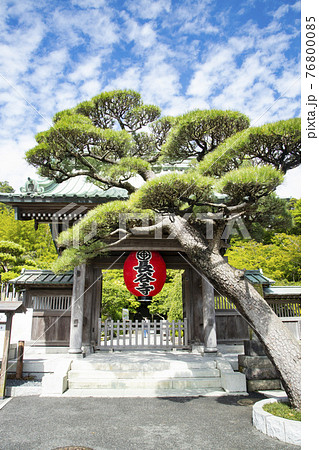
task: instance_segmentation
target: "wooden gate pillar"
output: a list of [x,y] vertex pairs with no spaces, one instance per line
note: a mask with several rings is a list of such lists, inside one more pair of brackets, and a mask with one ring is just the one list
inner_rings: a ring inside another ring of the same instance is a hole
[[82,264],[74,269],[74,279],[72,297],[71,311],[70,334],[70,340],[69,353],[74,354],[81,354],[82,352],[83,323],[84,309],[85,278],[86,274],[86,265]]
[[3,351],[3,355],[1,368],[0,375],[0,399],[4,399],[5,397],[6,382],[7,374],[7,369],[9,357],[10,340],[11,334],[12,319],[14,312],[6,312],[6,324],[4,340]]
[[203,322],[204,342],[204,346],[205,352],[217,352],[216,322],[215,317],[214,292],[214,288],[209,282],[202,278],[202,286],[203,308]]
[[87,264],[85,274],[85,286],[83,298],[84,298],[83,307],[83,319],[82,342],[82,348],[85,354],[90,353],[93,351],[92,344],[92,311],[94,292],[94,272],[93,267]]
[[93,273],[94,279],[93,291],[92,306],[92,325],[91,342],[94,348],[100,345],[99,326],[99,321],[101,314],[102,287],[102,273],[101,269],[94,269]]
[[91,353],[98,343],[98,320],[100,316],[100,310],[102,287],[101,270],[95,268],[89,265],[83,264],[74,269],[74,280],[72,298],[70,333],[70,344],[69,353],[75,354],[86,353]]
[[183,276],[183,302],[184,312],[188,321],[189,344],[204,344],[203,321],[203,302],[201,284],[201,275],[196,272],[191,266],[185,269]]

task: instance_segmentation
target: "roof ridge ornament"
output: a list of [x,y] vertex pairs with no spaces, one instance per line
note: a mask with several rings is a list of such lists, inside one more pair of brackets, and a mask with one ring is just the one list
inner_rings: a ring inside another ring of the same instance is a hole
[[42,193],[44,192],[44,188],[38,185],[40,184],[35,180],[34,180],[29,177],[28,178],[24,186],[25,187],[21,187],[20,190],[22,193],[32,194],[37,193]]

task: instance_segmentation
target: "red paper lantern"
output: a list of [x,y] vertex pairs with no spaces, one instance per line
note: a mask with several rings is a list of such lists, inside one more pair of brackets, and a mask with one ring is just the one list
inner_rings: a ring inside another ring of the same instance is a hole
[[155,251],[152,252],[147,250],[139,250],[141,251],[131,252],[125,261],[123,270],[124,274],[124,279],[127,289],[134,295],[140,297],[152,297],[158,294],[161,290],[166,280],[166,265],[160,253]]

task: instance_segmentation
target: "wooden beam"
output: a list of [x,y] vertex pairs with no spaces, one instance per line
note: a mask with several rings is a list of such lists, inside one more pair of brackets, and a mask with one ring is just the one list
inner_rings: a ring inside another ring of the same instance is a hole
[[[124,263],[130,252],[129,250],[124,252],[112,253],[104,257],[99,257],[92,260],[91,265],[96,268],[105,269],[115,269],[122,270]],[[175,252],[171,252],[163,251],[165,252],[160,252],[165,262],[168,269],[183,270],[191,266],[188,262],[187,257],[181,253],[181,255]]]
[[[169,239],[164,237],[161,239],[156,239],[152,236],[146,235],[138,237],[130,237],[116,245],[110,248],[110,252],[117,251],[135,251],[142,250],[146,249],[152,251],[159,251],[182,252],[183,250],[179,243],[176,239]],[[107,244],[115,244],[118,239],[110,239]]]

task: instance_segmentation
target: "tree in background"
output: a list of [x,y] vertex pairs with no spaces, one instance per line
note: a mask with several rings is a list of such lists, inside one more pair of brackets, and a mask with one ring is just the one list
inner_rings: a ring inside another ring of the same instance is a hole
[[283,199],[276,197],[274,194],[262,199],[254,213],[245,215],[245,224],[250,234],[253,239],[242,239],[239,235],[232,237],[230,246],[226,253],[230,264],[240,269],[262,269],[266,276],[276,281],[277,285],[301,284],[301,239],[300,235],[301,227],[301,201],[296,199]]
[[182,270],[167,270],[167,279],[162,291],[153,298],[149,308],[150,314],[157,315],[165,319],[177,321],[183,319],[182,285]]
[[[301,130],[300,119],[292,119],[249,128],[249,119],[239,112],[210,110],[192,112],[176,117],[160,117],[160,110],[156,106],[144,105],[139,94],[132,91],[114,91],[101,94],[69,110],[56,114],[53,127],[35,137],[39,145],[27,152],[26,159],[43,175],[59,181],[78,175],[84,175],[105,188],[113,186],[125,188],[131,196],[127,202],[112,202],[102,205],[89,212],[81,222],[60,235],[59,245],[67,248],[55,267],[64,270],[107,252],[110,239],[119,229],[119,214],[136,212],[148,216],[153,222],[149,227],[142,227],[139,220],[129,219],[128,226],[147,233],[161,228],[174,235],[193,266],[207,278],[221,294],[229,298],[248,322],[264,345],[267,353],[280,374],[283,385],[293,406],[301,408],[300,371],[300,346],[263,298],[245,278],[243,272],[229,265],[223,257],[225,226],[254,208],[262,198],[271,194],[283,181],[285,172],[300,165]],[[170,173],[154,177],[162,160],[172,163],[188,161],[191,157],[195,162],[186,173]],[[133,175],[138,175],[145,181],[141,188],[136,188],[131,181]],[[79,238],[81,245],[73,247],[73,230]],[[207,240],[207,225],[213,229],[213,239]],[[94,222],[97,234],[86,239]],[[123,239],[130,237],[129,231]],[[161,218],[155,217],[156,212]]]
[[291,234],[300,235],[301,235],[301,199],[299,199],[291,198],[289,204],[289,208],[293,218],[293,226],[290,231]]
[[14,189],[9,185],[8,181],[0,181],[0,192],[5,193],[10,193],[14,192]]
[[282,233],[278,233],[271,238],[271,243],[265,245],[254,240],[233,240],[231,246],[227,251],[226,255],[229,259],[229,263],[235,267],[248,270],[261,268],[266,276],[276,281],[276,285],[283,285],[296,284],[300,285],[301,279],[301,240],[300,236],[290,235]]
[[34,221],[21,221],[15,220],[13,209],[3,206],[0,210],[0,240],[10,241],[21,246],[24,250],[23,254],[29,261],[33,261],[33,267],[40,269],[48,269],[57,257],[57,253],[54,245],[49,227],[47,224],[39,224],[38,230],[34,230]]
[[128,309],[130,313],[136,313],[137,309],[140,304],[132,294],[127,289],[124,282],[123,271],[121,270],[111,270],[109,271],[105,271],[103,275],[102,296],[102,304],[101,308],[102,320],[106,320],[108,318],[115,320],[122,320],[122,309]]
[[30,268],[35,269],[35,262],[29,259],[25,255],[26,251],[22,246],[14,242],[1,240],[0,243],[0,265],[1,283],[6,283],[10,280],[20,275],[22,268]]
[[290,200],[279,197],[273,193],[268,196],[261,198],[252,209],[247,211],[243,218],[246,228],[247,228],[251,238],[257,241],[266,244],[270,243],[273,237],[277,233],[286,233],[291,232],[293,225],[293,217],[290,205]]

